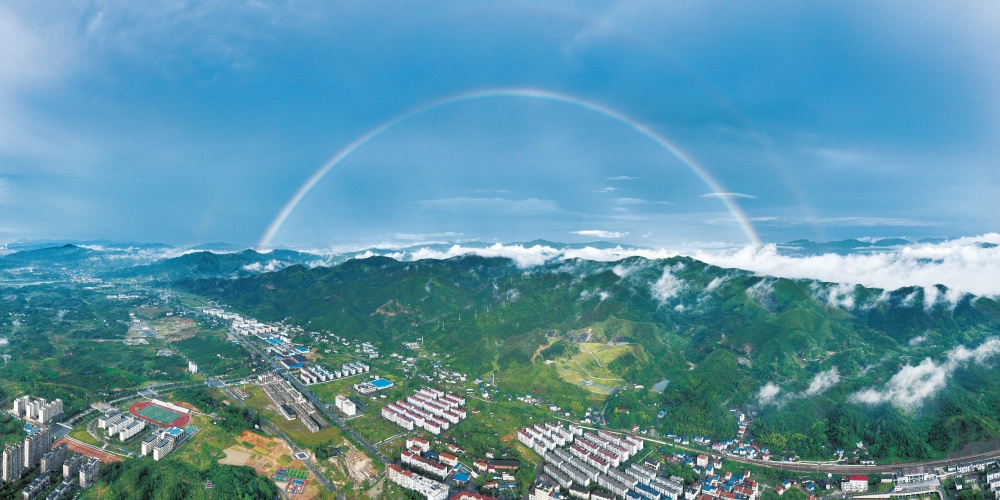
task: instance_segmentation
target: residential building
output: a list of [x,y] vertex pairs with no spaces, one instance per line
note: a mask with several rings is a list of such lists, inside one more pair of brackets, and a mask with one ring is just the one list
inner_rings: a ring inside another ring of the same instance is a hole
[[356,408],[356,404],[348,399],[347,397],[341,395],[337,395],[335,399],[335,406],[343,412],[346,416],[351,417],[355,416],[357,413]]
[[96,458],[91,458],[79,469],[79,483],[81,488],[85,488],[93,485],[99,475],[100,467],[100,460]]
[[63,442],[46,453],[42,456],[40,464],[40,473],[56,473],[60,471],[68,453],[67,443]]
[[71,478],[76,476],[81,466],[84,465],[86,460],[84,456],[80,454],[71,454],[63,464],[63,476],[66,478]]
[[174,440],[171,438],[166,438],[161,440],[153,447],[153,457],[155,461],[159,461],[163,458],[173,450]]
[[152,434],[143,440],[141,447],[141,454],[144,456],[151,454],[153,451],[160,438],[158,434]]
[[418,437],[409,437],[406,441],[406,447],[410,449],[416,448],[422,452],[426,452],[430,450],[430,444],[428,440]]
[[66,477],[55,489],[46,496],[46,500],[64,500],[70,497],[78,483],[77,478],[73,477]]
[[50,477],[48,473],[43,473],[37,477],[26,487],[22,491],[22,500],[36,500],[41,497],[42,493],[49,488],[50,481]]
[[123,428],[119,432],[119,438],[121,442],[124,442],[137,434],[145,428],[145,420],[137,419],[131,423]]
[[14,405],[13,412],[16,416],[43,424],[47,424],[63,413],[63,401],[59,399],[49,402],[42,398],[35,398],[29,395],[25,395],[15,400]]
[[9,444],[5,447],[0,460],[0,465],[2,465],[2,471],[0,471],[0,477],[5,482],[15,481],[23,475],[24,469],[24,446],[22,442],[13,444]]
[[24,467],[27,469],[38,465],[41,460],[42,456],[50,450],[52,445],[51,430],[48,426],[43,426],[38,428],[24,440]]
[[841,486],[842,491],[846,493],[862,493],[868,491],[868,476],[864,475],[852,475],[842,481]]

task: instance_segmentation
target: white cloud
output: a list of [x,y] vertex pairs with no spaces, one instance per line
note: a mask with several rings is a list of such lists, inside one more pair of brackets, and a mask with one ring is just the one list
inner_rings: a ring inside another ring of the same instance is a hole
[[823,284],[817,283],[812,287],[818,299],[825,302],[832,307],[850,310],[855,308],[856,285],[847,283],[833,284]]
[[832,164],[839,166],[851,166],[859,164],[869,159],[867,155],[859,151],[847,149],[825,148],[820,148],[811,151],[816,155]]
[[839,374],[836,368],[832,368],[829,370],[816,374],[808,387],[803,394],[805,397],[821,394],[836,385],[840,380]]
[[600,289],[597,289],[592,291],[588,290],[581,292],[580,297],[581,301],[587,301],[592,298],[597,297],[602,302],[610,297],[609,293]]
[[673,203],[666,201],[651,201],[639,198],[625,197],[622,197],[609,200],[611,202],[620,205],[646,205],[651,204],[666,205],[670,205]]
[[594,191],[600,193],[608,193],[612,192],[617,191],[620,189],[618,188],[609,186],[602,189]]
[[665,267],[661,276],[651,287],[652,296],[662,304],[664,304],[671,299],[676,297],[683,289],[685,285],[684,281],[675,276],[674,272],[683,270],[684,264],[676,264],[678,265]]
[[615,176],[606,178],[607,181],[621,181],[636,180],[640,178],[638,177],[630,176],[626,175],[622,175],[618,176]]
[[918,408],[946,386],[951,375],[958,369],[965,366],[971,361],[982,363],[1000,353],[1000,339],[992,338],[973,350],[960,346],[950,351],[945,360],[940,363],[929,358],[916,365],[907,365],[897,372],[881,390],[871,388],[860,391],[852,395],[851,399],[856,402],[871,404],[889,403],[900,408],[910,410]]
[[779,386],[773,383],[767,383],[758,391],[758,400],[760,405],[764,406],[775,403],[781,390]]
[[619,239],[628,236],[629,232],[616,232],[601,230],[583,230],[571,232],[571,233],[583,236],[600,238],[605,239]]
[[706,286],[705,290],[709,292],[716,290],[719,287],[726,281],[726,277],[716,277]]
[[636,205],[649,203],[645,200],[637,198],[621,197],[622,198],[617,198],[610,200],[613,203],[621,205]]
[[272,259],[265,263],[256,262],[243,266],[243,269],[247,271],[261,273],[273,272],[284,268],[288,266],[288,264],[284,262]]
[[944,296],[953,305],[962,298],[962,293],[991,296],[1000,295],[1000,245],[1000,234],[992,233],[981,236],[958,239],[936,244],[914,244],[880,253],[842,255],[830,254],[802,257],[781,255],[775,245],[747,246],[738,249],[700,250],[690,253],[692,257],[717,266],[743,269],[764,275],[797,279],[813,279],[835,283],[854,284],[891,290],[908,286],[923,286],[925,294],[937,300],[937,291],[926,288],[941,284],[955,291]]
[[[734,247],[721,245],[704,245],[683,250],[615,247],[606,249],[586,248],[560,249],[539,245],[530,247],[498,244],[485,248],[474,248],[455,245],[445,251],[426,249],[409,252],[395,252],[387,255],[402,260],[425,258],[448,258],[469,254],[512,258],[519,266],[528,267],[554,260],[582,259],[606,262],[637,256],[652,260],[684,255],[721,267],[743,269],[765,276],[815,280],[843,284],[831,294],[830,289],[824,288],[826,295],[819,294],[818,298],[841,307],[849,307],[853,298],[853,307],[863,307],[849,294],[850,286],[855,285],[892,290],[907,286],[932,287],[939,283],[949,288],[947,292],[935,294],[937,303],[946,302],[953,307],[968,293],[987,296],[1000,296],[1000,234],[993,233],[981,236],[954,240],[936,244],[914,244],[878,253],[843,255],[829,254],[802,257],[781,255],[775,245]],[[768,293],[771,283],[766,279],[747,293],[758,298]],[[902,305],[913,304],[918,296],[919,289],[900,301]],[[632,269],[617,267],[615,272],[626,276]],[[888,300],[888,293],[883,293],[878,300]],[[923,288],[925,294],[935,293]]]
[[733,199],[739,198],[746,199],[755,199],[758,197],[751,195],[742,193],[732,192],[712,192],[698,196],[704,198],[710,198]]

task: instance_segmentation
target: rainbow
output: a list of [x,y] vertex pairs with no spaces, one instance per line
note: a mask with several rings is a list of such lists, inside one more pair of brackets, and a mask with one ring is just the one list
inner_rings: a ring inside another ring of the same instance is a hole
[[384,133],[407,120],[441,107],[474,100],[500,98],[518,98],[535,99],[566,104],[593,112],[621,123],[649,139],[682,162],[689,170],[702,180],[711,191],[715,193],[737,222],[749,240],[760,247],[761,241],[745,212],[726,188],[703,167],[681,149],[640,122],[621,113],[596,103],[562,93],[530,88],[500,88],[476,90],[449,96],[424,104],[403,113],[369,130],[342,148],[306,180],[286,203],[265,231],[257,245],[260,250],[266,249],[298,205],[327,173],[356,151]]

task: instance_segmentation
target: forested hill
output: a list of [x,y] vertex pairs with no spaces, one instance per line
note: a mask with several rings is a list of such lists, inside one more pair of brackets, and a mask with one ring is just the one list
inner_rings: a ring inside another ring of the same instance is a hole
[[[915,287],[889,291],[811,281],[761,277],[744,271],[714,267],[686,257],[652,261],[636,257],[612,263],[560,259],[541,266],[522,268],[507,259],[468,256],[454,259],[402,262],[383,257],[353,260],[328,268],[293,266],[277,272],[233,280],[217,279],[179,282],[182,288],[212,297],[264,321],[286,320],[312,331],[325,330],[389,347],[420,338],[446,356],[448,365],[476,376],[490,373],[495,366],[509,373],[531,371],[537,384],[560,382],[540,361],[564,358],[584,343],[629,343],[628,350],[608,367],[625,380],[648,386],[664,378],[671,382],[653,406],[666,410],[663,428],[724,438],[736,428],[725,409],[737,406],[761,410],[757,435],[777,447],[794,447],[818,456],[829,439],[844,446],[878,433],[899,434],[881,455],[916,456],[950,450],[965,438],[999,437],[1000,379],[989,361],[993,344],[983,343],[1000,331],[1000,305],[992,299],[957,293],[942,287]],[[950,389],[934,386],[941,369]],[[865,420],[877,411],[886,428]],[[929,447],[927,430],[933,426],[939,431]],[[909,389],[898,385],[908,376],[914,376]],[[965,356],[958,346],[981,350]],[[927,369],[927,373],[910,373],[906,367]]]

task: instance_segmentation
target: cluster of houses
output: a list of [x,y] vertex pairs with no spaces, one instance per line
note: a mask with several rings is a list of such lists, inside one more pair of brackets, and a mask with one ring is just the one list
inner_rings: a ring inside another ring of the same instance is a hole
[[13,414],[20,418],[46,425],[50,423],[57,417],[63,413],[63,401],[57,398],[53,401],[49,402],[42,398],[36,398],[29,395],[26,395],[14,400]]
[[[296,355],[291,357],[289,362],[300,365],[299,377],[305,385],[309,385],[336,380],[364,373],[370,372],[370,366],[364,363],[358,362],[344,364],[341,369],[331,371],[319,366],[314,365],[310,366],[304,366],[309,361],[302,362],[306,359],[300,355]],[[281,363],[284,364],[287,358],[282,358]]]
[[[53,447],[51,435],[48,427],[36,429],[26,440],[24,444],[8,445],[2,454],[2,472],[4,482],[16,481],[22,477],[26,471],[37,466],[39,475],[22,490],[22,500],[62,500],[70,497],[78,487],[83,488],[91,486],[97,479],[100,468],[100,461],[95,458],[88,458],[83,455],[70,453],[65,442]],[[54,482],[55,476],[61,471],[64,479],[52,491],[45,495]]]
[[146,422],[129,414],[120,411],[115,408],[104,413],[98,420],[98,427],[105,430],[109,438],[117,434],[121,442],[124,442],[142,431],[146,426]]
[[50,450],[52,442],[51,430],[47,425],[32,429],[31,433],[23,440],[5,445],[0,460],[0,478],[5,482],[16,481],[23,475],[25,471],[39,464],[43,456]]
[[[49,500],[62,500],[72,498],[77,487],[86,488],[94,484],[99,476],[101,461],[96,458],[88,458],[77,453],[66,459],[65,443],[61,444],[63,461],[50,469],[43,468],[39,476],[22,491],[22,500],[38,500],[42,498]],[[51,491],[46,496],[42,496],[51,485],[52,480],[61,465],[64,479]]]
[[[642,498],[656,500],[667,498],[678,500],[684,496],[683,482],[659,477],[654,470],[648,470],[644,465],[632,464],[623,471],[618,468],[644,448],[644,442],[640,439],[603,430],[584,433],[578,426],[570,425],[567,429],[557,423],[535,424],[517,432],[519,442],[543,455],[544,461],[543,472],[536,482],[532,494],[532,498],[563,498],[568,497],[585,499],[622,498]],[[658,467],[658,462],[650,462],[650,467]],[[594,484],[602,489],[590,491]]]
[[583,432],[581,428],[571,424],[568,430],[560,425],[549,422],[542,424],[537,424],[525,428],[518,431],[517,437],[520,442],[540,455],[555,448],[572,444],[576,436],[582,436]]
[[451,425],[457,424],[466,418],[466,410],[461,407],[466,403],[464,397],[449,393],[445,393],[438,389],[425,387],[417,391],[412,395],[383,407],[381,414],[384,418],[405,429],[410,431],[416,428],[421,428],[437,436],[444,430],[448,430]]
[[369,359],[375,359],[379,357],[379,352],[377,348],[368,342],[364,342],[361,346],[362,352],[367,355],[368,355]]
[[[458,456],[443,452],[439,453],[430,451],[430,442],[420,437],[409,437],[406,441],[406,449],[401,452],[400,463],[409,468],[409,471],[396,464],[391,464],[388,469],[389,479],[404,488],[416,491],[430,500],[445,500],[449,491],[447,484],[443,482],[458,465]],[[424,477],[429,476],[436,479]]]
[[341,378],[341,372],[332,372],[320,366],[303,366],[299,372],[299,377],[304,385],[311,385],[338,379]]
[[443,483],[406,470],[395,464],[390,464],[387,468],[387,475],[389,480],[403,488],[415,491],[423,495],[429,500],[446,500],[448,497],[449,489],[447,485]]
[[989,486],[992,491],[997,492],[1000,488],[1000,469],[992,469],[985,475],[985,479]]
[[258,322],[254,319],[248,318],[244,318],[238,314],[232,313],[216,308],[202,309],[202,313],[227,321],[231,321],[231,329],[236,332],[245,335],[263,335],[267,334],[278,333],[279,329],[277,326]]
[[171,427],[164,430],[153,433],[143,440],[141,447],[141,454],[144,456],[152,455],[153,459],[157,461],[162,459],[180,444],[180,441],[184,435],[184,430],[177,427]]

